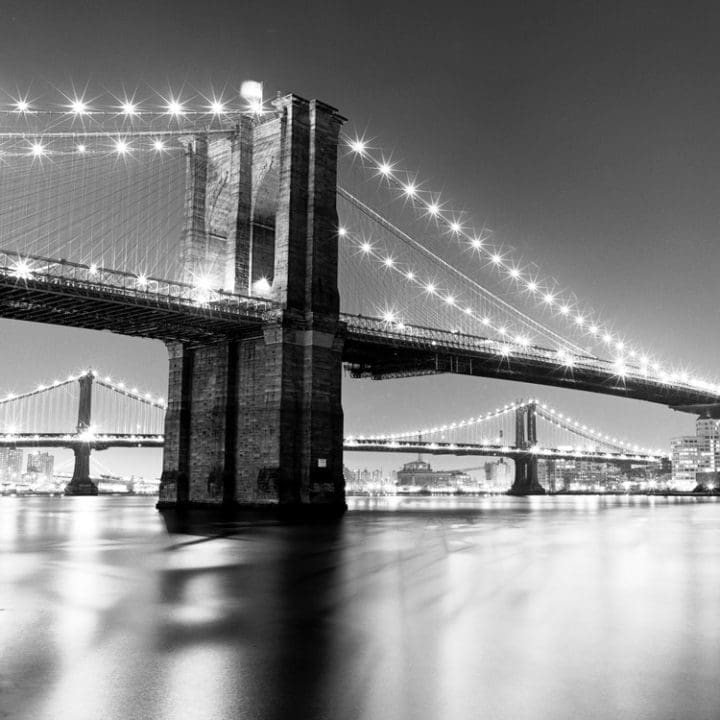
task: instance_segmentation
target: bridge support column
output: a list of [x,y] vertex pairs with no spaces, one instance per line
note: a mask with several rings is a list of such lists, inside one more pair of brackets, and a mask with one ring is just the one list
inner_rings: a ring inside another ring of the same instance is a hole
[[[215,233],[234,245],[233,252],[214,252],[214,258],[227,257],[239,289],[254,281],[259,267],[267,284],[265,290],[279,305],[255,329],[238,334],[237,338],[210,345],[170,344],[170,383],[166,420],[164,466],[158,507],[199,506],[273,509],[309,517],[336,516],[346,510],[342,466],[343,416],[341,402],[343,327],[339,322],[339,298],[337,288],[337,254],[336,171],[338,134],[342,120],[330,106],[289,95],[276,102],[277,114],[252,128],[252,144],[246,150],[252,183],[244,175],[237,183],[238,193],[232,215],[233,230]],[[196,236],[185,233],[184,257],[197,257],[187,248]],[[243,127],[243,148],[249,144],[248,128]],[[202,184],[205,180],[201,173],[193,182]]]
[[537,457],[531,455],[515,457],[515,475],[512,487],[507,494],[520,496],[531,495],[542,495],[547,493],[539,482],[538,477],[538,461]]
[[[64,493],[66,495],[98,495],[98,487],[90,480],[90,446],[86,444],[81,444],[73,447],[75,458],[73,475],[70,482],[66,487]],[[80,433],[89,429],[92,423],[92,388],[94,376],[92,372],[87,372],[78,379],[80,390],[79,394],[77,432]]]
[[90,478],[90,447],[84,443],[73,448],[75,458],[73,476],[64,491],[64,495],[81,496],[93,496],[98,495],[98,487]]
[[[513,484],[508,494],[519,496],[545,494],[546,492],[538,480],[538,457],[529,452],[515,456],[515,475]],[[537,444],[536,408],[535,403],[532,401],[517,408],[516,413],[516,447],[520,450],[529,450]]]

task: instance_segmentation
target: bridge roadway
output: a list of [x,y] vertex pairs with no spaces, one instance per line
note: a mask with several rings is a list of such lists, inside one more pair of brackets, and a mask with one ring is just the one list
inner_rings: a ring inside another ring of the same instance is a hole
[[[344,451],[421,453],[435,455],[447,455],[500,456],[514,459],[532,456],[545,459],[560,459],[612,461],[659,462],[660,457],[641,454],[582,450],[567,450],[560,448],[522,448],[492,444],[481,444],[405,441],[389,441],[376,438],[358,438],[345,438],[343,445]],[[87,438],[79,434],[24,434],[0,435],[0,447],[29,448],[71,448],[85,447],[91,450],[103,450],[113,447],[164,447],[163,435],[95,434]]]
[[585,450],[566,450],[562,448],[519,448],[515,446],[504,446],[496,444],[481,444],[407,441],[389,441],[376,438],[355,437],[345,439],[343,449],[347,452],[383,452],[440,455],[506,457],[513,459],[534,457],[538,459],[565,459],[569,460],[644,462],[661,462],[661,457],[642,454]]
[[[200,289],[190,284],[143,277],[120,271],[34,256],[20,259],[16,253],[0,251],[0,317],[100,330],[167,341],[202,342],[241,337],[262,332],[262,324],[281,312],[280,306],[271,300]],[[659,403],[678,410],[720,416],[720,396],[705,388],[682,382],[664,382],[646,375],[639,367],[627,365],[622,376],[612,362],[589,356],[571,356],[571,363],[563,362],[555,350],[534,346],[524,347],[491,339],[431,328],[398,326],[376,318],[341,314],[345,337],[343,359],[353,377],[389,378],[423,374],[452,373],[511,380],[580,390]]]

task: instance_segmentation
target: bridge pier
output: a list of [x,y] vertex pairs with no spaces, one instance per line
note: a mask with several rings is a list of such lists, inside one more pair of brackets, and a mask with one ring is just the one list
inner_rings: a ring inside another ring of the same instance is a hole
[[540,483],[538,479],[538,461],[537,457],[529,455],[527,456],[523,455],[515,458],[515,475],[512,486],[508,494],[517,496],[534,495],[543,495],[547,492]]
[[[82,443],[73,447],[75,459],[73,474],[70,483],[65,487],[64,495],[98,495],[98,487],[90,480],[90,456],[91,450],[89,444]],[[79,393],[77,431],[79,433],[86,431],[92,427],[92,389],[94,376],[91,371],[79,377]]]
[[70,496],[93,496],[98,495],[98,487],[90,478],[90,456],[91,450],[88,444],[83,444],[73,447],[73,450],[75,458],[73,476],[64,491],[64,494]]
[[[332,107],[290,95],[276,101],[276,115],[249,128],[245,123],[237,129],[243,142],[233,142],[225,161],[241,171],[231,198],[226,198],[223,217],[231,220],[225,228],[217,218],[208,220],[212,238],[194,230],[183,235],[183,255],[186,264],[211,257],[211,274],[228,287],[230,274],[239,293],[261,280],[279,307],[266,315],[260,327],[241,333],[234,339],[209,345],[174,343],[168,345],[170,366],[164,461],[158,508],[202,507],[262,509],[309,517],[338,516],[346,509],[342,468],[343,418],[341,396],[343,329],[338,315],[336,177],[338,133],[342,120]],[[221,169],[198,166],[196,153],[189,164],[188,219],[198,228],[197,208],[208,208],[203,196],[222,197],[223,190],[213,190],[208,179],[222,176]],[[200,148],[205,157],[222,157],[211,148]],[[185,269],[191,276],[204,270],[198,265]],[[222,257],[233,267],[217,267]],[[229,246],[222,249],[219,238]]]
[[[516,455],[514,460],[515,466],[515,475],[512,486],[508,494],[517,496],[546,494],[545,490],[540,483],[538,477],[538,457],[529,452]],[[516,409],[516,447],[521,450],[529,450],[537,444],[537,423],[535,403],[530,402]]]

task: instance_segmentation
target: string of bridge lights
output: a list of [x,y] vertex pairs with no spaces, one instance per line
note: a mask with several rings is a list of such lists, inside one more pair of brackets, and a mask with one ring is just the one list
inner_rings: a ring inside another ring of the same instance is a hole
[[[385,269],[398,273],[405,281],[422,290],[427,299],[434,298],[444,309],[453,308],[465,317],[480,322],[484,327],[498,333],[502,340],[496,349],[499,355],[507,358],[518,352],[546,350],[535,345],[532,337],[520,334],[513,335],[506,326],[492,319],[486,314],[480,314],[467,304],[464,308],[458,300],[458,294],[444,290],[433,281],[425,281],[414,271],[396,261],[389,253],[384,255],[376,250],[374,245],[365,238],[352,233],[342,225],[338,231],[339,238],[348,239],[355,244],[363,256],[374,260]],[[720,394],[720,387],[691,378],[687,373],[668,374],[661,370],[656,376],[651,375],[647,365],[626,364],[625,358],[620,357],[615,359],[607,368],[608,375],[623,380],[632,374],[642,379],[658,382],[663,385],[676,384]],[[398,332],[413,331],[413,326],[405,322],[396,308],[386,308],[379,310],[381,320]],[[552,352],[548,359],[553,359],[562,367],[571,371],[579,361],[579,356],[564,346]],[[455,329],[450,332],[459,332]]]
[[206,104],[200,107],[188,107],[188,102],[172,92],[166,97],[158,94],[158,102],[148,107],[147,101],[135,101],[137,92],[116,99],[116,106],[95,106],[82,94],[64,95],[65,102],[54,107],[39,106],[29,99],[29,93],[11,99],[9,106],[4,107],[0,105],[0,112],[22,117],[49,116],[63,115],[74,118],[91,117],[123,117],[127,119],[165,116],[173,118],[205,116],[217,117],[234,116],[245,114],[254,115],[262,115],[267,109],[263,97],[263,83],[255,81],[244,81],[240,87],[238,95],[243,101],[242,106],[236,106],[221,95],[213,94],[205,99]]
[[473,287],[475,291],[479,291],[488,300],[513,314],[522,322],[555,342],[565,346],[567,350],[584,354],[588,351],[564,338],[554,331],[518,309],[461,271],[456,267],[396,226],[345,189],[338,185],[337,191],[338,196],[349,202],[353,206],[372,221],[379,224],[402,243],[413,247],[429,257],[433,263],[439,265]]
[[[263,99],[263,84],[255,81],[244,81],[240,88],[239,95],[243,102],[241,106],[234,105],[221,96],[214,94],[206,100],[206,104],[200,107],[188,106],[188,102],[171,93],[168,97],[159,96],[159,102],[152,105],[134,100],[136,94],[117,99],[117,104],[113,106],[95,106],[82,95],[64,96],[66,102],[55,107],[37,106],[25,96],[12,98],[9,106],[0,106],[0,115],[16,120],[50,119],[62,122],[66,120],[83,123],[83,128],[62,132],[24,131],[0,132],[0,138],[25,139],[28,146],[21,151],[0,153],[2,157],[15,157],[27,155],[38,158],[50,155],[80,155],[113,153],[126,156],[137,149],[159,153],[172,149],[161,136],[183,134],[184,129],[129,130],[125,127],[111,131],[100,132],[87,131],[84,124],[95,119],[99,124],[108,119],[121,119],[125,122],[146,121],[165,119],[179,123],[184,119],[228,120],[243,115],[261,118],[268,110]],[[51,138],[76,138],[80,140],[71,151],[53,150],[47,141]],[[86,138],[116,138],[111,146],[98,148],[88,145]],[[149,145],[132,145],[128,139],[139,135],[151,135],[155,136]]]
[[666,457],[668,454],[659,449],[653,449],[641,447],[636,444],[632,444],[616,437],[612,437],[598,430],[581,423],[569,416],[565,415],[546,403],[535,402],[538,409],[537,415],[543,419],[563,429],[580,434],[586,434],[595,440],[638,452],[648,455]]
[[447,424],[409,431],[371,436],[351,436],[347,438],[348,442],[376,440],[381,441],[391,441],[416,438],[475,426],[508,414],[522,408],[536,407],[538,416],[560,428],[580,435],[585,434],[596,441],[637,453],[653,457],[667,457],[667,453],[660,450],[641,447],[616,437],[612,437],[563,414],[548,404],[540,402],[533,397],[528,400],[511,403],[479,416],[470,418]]
[[[86,141],[75,144],[72,149],[55,149],[45,136],[40,139],[26,140],[26,146],[20,150],[0,151],[0,158],[23,157],[41,158],[46,157],[71,157],[94,156],[130,156],[136,152],[152,153],[156,155],[183,149],[181,145],[174,145],[165,140],[157,137],[144,144],[133,143],[128,136],[118,138],[109,133],[100,135],[100,137],[110,140],[109,144],[90,144]],[[163,135],[162,130],[152,135]],[[73,132],[72,137],[76,139],[78,134]]]
[[[489,330],[495,331],[504,339],[511,338],[514,343],[523,348],[528,348],[533,343],[532,338],[517,333],[514,338],[505,326],[494,321],[486,314],[481,314],[468,305],[463,308],[458,299],[458,293],[445,290],[439,287],[437,283],[431,280],[425,281],[413,270],[408,267],[397,262],[389,253],[384,255],[377,251],[372,243],[362,236],[358,236],[351,232],[345,227],[340,227],[338,233],[341,238],[348,239],[356,245],[362,256],[377,261],[379,265],[389,271],[395,272],[408,283],[421,290],[427,298],[434,298],[442,303],[444,307],[453,309],[462,314],[465,319],[471,319],[477,321]],[[380,310],[382,320],[402,331],[410,326],[406,325],[401,318],[398,310],[392,308]]]
[[641,373],[646,377],[652,372],[661,383],[684,383],[720,395],[720,384],[693,377],[684,371],[667,371],[654,357],[631,346],[612,332],[607,324],[595,319],[597,314],[590,311],[583,311],[575,300],[567,298],[571,293],[558,291],[556,282],[531,275],[489,242],[487,237],[461,222],[461,215],[445,208],[440,201],[440,194],[423,188],[417,180],[417,175],[395,166],[390,159],[392,155],[370,147],[364,137],[351,137],[344,134],[343,139],[352,154],[362,160],[365,168],[368,164],[380,182],[386,182],[400,192],[397,198],[409,201],[414,209],[419,210],[423,217],[430,218],[450,236],[463,241],[506,280],[521,288],[533,298],[538,306],[565,320],[573,330],[597,342],[601,342],[615,354],[615,361],[618,366],[625,367],[629,359],[637,363]]
[[346,439],[349,441],[357,440],[362,441],[371,439],[384,440],[397,440],[407,438],[416,438],[419,436],[435,434],[466,427],[470,427],[504,415],[531,404],[536,401],[532,400],[525,402],[513,403],[507,404],[502,407],[478,416],[452,423],[440,426],[396,433],[376,435],[371,437],[361,436],[350,436]]
[[115,380],[110,376],[102,376],[94,370],[84,370],[76,374],[71,374],[61,381],[57,379],[48,384],[40,384],[33,389],[22,393],[9,393],[4,397],[0,399],[0,405],[25,399],[47,391],[52,390],[77,381],[91,374],[97,383],[131,398],[159,409],[166,410],[167,404],[164,398],[159,396],[155,397],[150,392],[142,392],[136,387],[129,387],[122,381]]

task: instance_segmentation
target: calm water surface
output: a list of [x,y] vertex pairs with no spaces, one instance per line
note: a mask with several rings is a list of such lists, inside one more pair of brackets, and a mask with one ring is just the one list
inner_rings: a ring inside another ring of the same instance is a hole
[[720,503],[711,501],[605,498],[351,500],[353,510],[336,526],[318,528],[242,523],[209,525],[187,534],[170,534],[148,498],[0,498],[0,718],[42,720],[219,719],[427,719],[482,718],[511,720],[609,718],[695,720],[720,718]]

